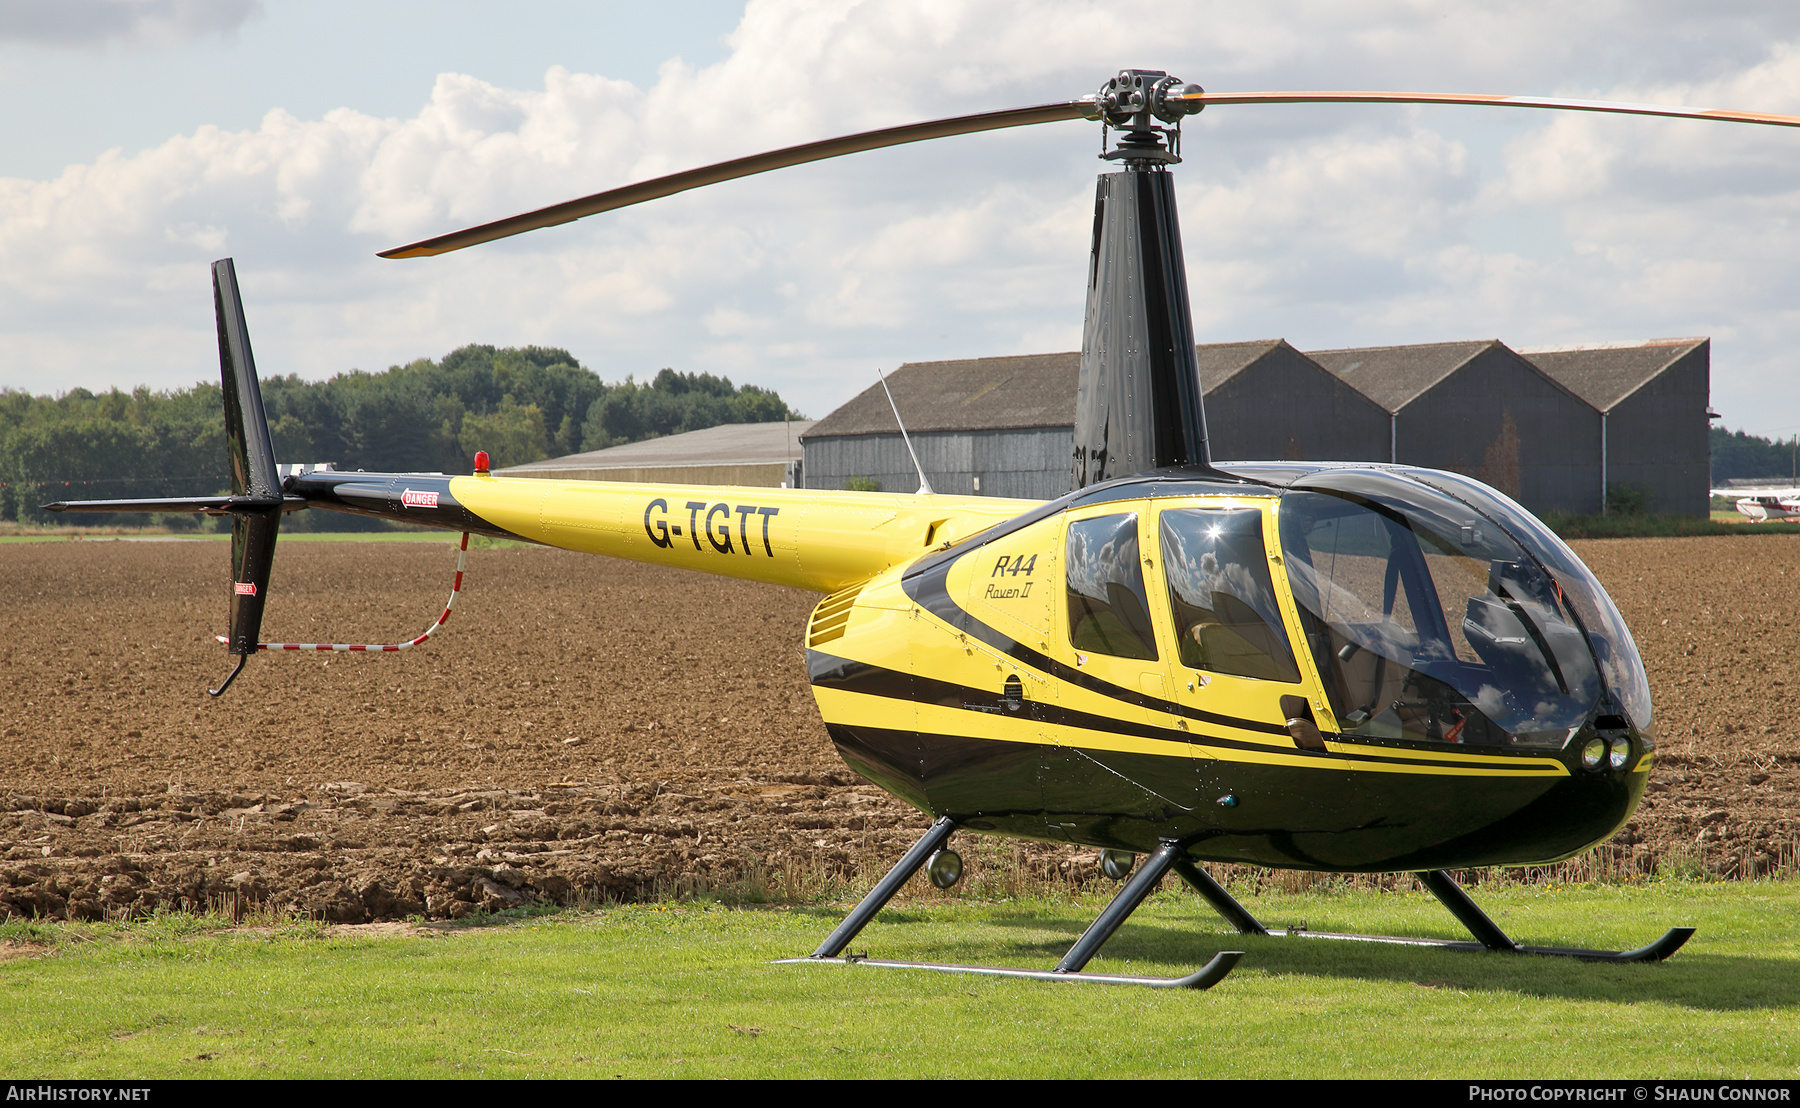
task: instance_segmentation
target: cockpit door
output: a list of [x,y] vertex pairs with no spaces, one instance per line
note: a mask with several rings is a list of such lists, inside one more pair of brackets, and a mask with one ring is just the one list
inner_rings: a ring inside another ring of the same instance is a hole
[[1283,858],[1297,865],[1331,866],[1343,833],[1363,818],[1354,766],[1323,739],[1332,724],[1286,590],[1271,499],[1214,499],[1158,502],[1153,525],[1153,589],[1169,621],[1168,685],[1192,739],[1200,811],[1212,832],[1208,854],[1262,859]]
[[1054,659],[1062,676],[1056,726],[1047,729],[1055,741],[1044,749],[1043,782],[1047,818],[1053,834],[1075,841],[1146,848],[1162,838],[1183,836],[1196,826],[1192,814],[1194,779],[1186,733],[1177,729],[1169,708],[1166,631],[1147,583],[1154,566],[1150,533],[1151,506],[1149,501],[1118,501],[1073,510],[1064,516],[1060,582],[1054,602],[1057,637]]

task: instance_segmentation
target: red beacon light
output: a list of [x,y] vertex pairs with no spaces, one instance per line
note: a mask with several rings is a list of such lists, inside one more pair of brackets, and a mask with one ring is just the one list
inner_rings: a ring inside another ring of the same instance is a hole
[[490,464],[489,454],[485,451],[477,451],[474,457],[474,474],[484,476],[489,474]]

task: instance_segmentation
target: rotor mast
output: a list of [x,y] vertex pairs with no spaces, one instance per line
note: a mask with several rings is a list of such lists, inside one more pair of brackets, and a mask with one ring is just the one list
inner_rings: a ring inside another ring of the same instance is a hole
[[1092,117],[1124,135],[1101,158],[1122,164],[1122,169],[1098,178],[1072,459],[1072,487],[1078,489],[1104,480],[1157,468],[1210,463],[1184,262],[1170,165],[1180,162],[1180,120],[1204,107],[1203,90],[1155,70],[1124,70],[1102,87],[1093,102]]

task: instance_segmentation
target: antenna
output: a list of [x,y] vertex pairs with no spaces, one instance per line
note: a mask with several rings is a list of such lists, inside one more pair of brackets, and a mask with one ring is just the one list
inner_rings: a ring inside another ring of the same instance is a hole
[[918,493],[924,495],[932,495],[933,491],[919,461],[899,413],[897,406],[879,368],[877,368],[877,373],[894,413],[904,441],[915,465],[920,481]]

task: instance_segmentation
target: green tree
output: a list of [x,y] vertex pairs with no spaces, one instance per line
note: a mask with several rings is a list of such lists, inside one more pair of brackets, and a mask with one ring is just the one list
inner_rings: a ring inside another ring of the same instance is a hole
[[549,457],[549,441],[544,413],[536,404],[521,405],[508,393],[493,412],[483,415],[466,415],[462,421],[459,441],[465,455],[472,457],[478,450],[487,450],[494,468],[521,465]]
[[681,373],[665,367],[648,383],[638,383],[628,376],[625,382],[611,387],[588,407],[582,430],[582,450],[592,450],[729,423],[762,422],[804,417],[789,408],[775,392],[750,385],[735,388],[729,379],[707,374]]
[[[349,470],[467,472],[474,451],[485,448],[498,467],[725,423],[798,418],[772,390],[734,385],[728,378],[663,369],[645,384],[628,378],[610,386],[561,348],[472,345],[455,349],[438,361],[422,358],[377,374],[355,369],[318,383],[292,376],[263,378],[261,390],[278,463],[329,462]],[[0,519],[47,520],[37,505],[52,500],[214,495],[229,489],[220,386],[204,382],[182,390],[96,393],[80,387],[54,397],[0,389]],[[306,513],[347,525],[355,518]],[[86,522],[133,522],[109,514]],[[304,528],[322,521],[296,518],[291,525]]]
[[1710,436],[1712,485],[1716,487],[1737,479],[1757,480],[1768,479],[1777,480],[1784,484],[1794,479],[1795,464],[1800,438],[1783,441],[1754,436],[1742,431],[1732,432],[1714,426]]

